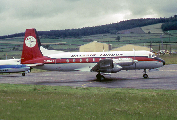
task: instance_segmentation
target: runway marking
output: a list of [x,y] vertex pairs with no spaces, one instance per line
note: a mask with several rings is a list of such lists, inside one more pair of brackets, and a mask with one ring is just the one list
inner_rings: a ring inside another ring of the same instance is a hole
[[85,86],[92,83],[93,82],[88,82],[90,83],[84,84],[83,83],[82,87],[87,87]]
[[159,70],[162,71],[177,71],[177,70]]
[[[82,74],[74,74],[74,76],[80,76],[84,74]],[[63,75],[67,75],[68,77],[68,74],[61,74]]]

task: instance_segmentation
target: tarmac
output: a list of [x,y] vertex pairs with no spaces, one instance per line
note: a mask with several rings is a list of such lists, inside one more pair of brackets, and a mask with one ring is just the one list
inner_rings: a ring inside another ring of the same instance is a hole
[[176,64],[174,65],[166,65],[161,68],[159,68],[159,71],[149,72],[147,72],[149,78],[145,79],[143,77],[143,70],[139,70],[121,71],[117,73],[114,73],[110,75],[105,75],[106,79],[105,81],[99,81],[95,78],[97,73],[93,72],[83,72],[79,71],[71,72],[65,72],[51,71],[36,73],[29,73],[25,75],[27,76],[21,76],[21,73],[0,75],[0,83],[19,84],[27,84],[38,85],[59,86],[63,86],[84,87],[93,87],[114,88],[124,88],[145,89],[160,89],[173,90],[177,90],[177,66]]

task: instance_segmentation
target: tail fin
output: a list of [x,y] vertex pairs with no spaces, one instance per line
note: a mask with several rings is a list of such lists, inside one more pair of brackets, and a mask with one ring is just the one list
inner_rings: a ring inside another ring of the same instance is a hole
[[23,48],[21,59],[21,63],[24,64],[33,64],[33,62],[35,62],[38,58],[42,58],[43,56],[40,50],[40,48],[41,44],[39,38],[37,34],[36,29],[26,29],[25,35],[24,39]]

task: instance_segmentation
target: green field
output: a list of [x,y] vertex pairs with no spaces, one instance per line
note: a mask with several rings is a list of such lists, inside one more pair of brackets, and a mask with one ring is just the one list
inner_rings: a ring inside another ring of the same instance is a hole
[[177,120],[177,90],[159,90],[139,89],[141,90],[133,89],[107,88],[82,88],[72,87],[50,86],[24,85],[20,85],[0,84],[0,120],[15,120],[22,119],[29,120],[34,119],[38,120],[47,119],[81,119],[79,120],[88,119],[97,119],[102,120],[113,119],[128,120],[126,119],[136,120],[148,120],[152,119],[161,120]]
[[[166,33],[162,34],[157,33],[145,34],[102,34],[86,36],[83,36],[79,38],[75,38],[55,39],[41,38],[41,42],[43,46],[48,48],[49,49],[53,50],[68,51],[79,51],[79,46],[86,44],[93,41],[103,42],[105,43],[112,44],[112,49],[123,46],[127,44],[131,44],[150,47],[150,43],[152,48],[153,48],[154,52],[158,52],[160,50],[165,50],[172,51],[173,53],[177,52],[177,30],[173,30],[168,32],[170,33],[171,34]],[[21,38],[11,38],[13,39],[0,40],[0,59],[6,59],[6,53],[8,59],[12,59],[13,57],[18,58],[22,57],[21,56],[22,51],[23,47],[23,39]],[[168,57],[161,56],[163,57],[161,58],[165,58],[167,64],[169,64],[173,63],[177,64],[176,59],[176,55],[174,55],[169,59],[174,58],[174,60],[169,60],[169,63],[168,61]],[[116,36],[120,36],[120,41],[116,40]],[[162,43],[163,40],[163,45]]]
[[162,55],[158,57],[162,58],[164,61],[165,59],[166,65],[171,64],[177,64],[177,54],[173,54],[171,55]]

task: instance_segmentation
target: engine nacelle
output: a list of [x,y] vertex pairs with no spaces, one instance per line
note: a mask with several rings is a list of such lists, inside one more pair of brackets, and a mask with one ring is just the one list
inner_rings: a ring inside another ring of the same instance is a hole
[[120,58],[118,59],[113,59],[113,63],[116,64],[120,65],[121,66],[128,66],[132,65],[137,62],[139,61],[135,60],[131,59],[133,58]]
[[121,71],[122,67],[116,64],[114,64],[114,68],[113,66],[111,73],[116,73],[120,71]]
[[99,69],[99,72],[110,73],[116,73],[120,71],[121,71],[122,67],[120,66],[118,67],[117,65],[116,67],[107,69]]
[[96,69],[97,72],[111,73],[115,73],[120,71],[122,68],[121,66],[116,64],[117,63],[113,63],[113,60],[109,59],[104,59],[106,60],[100,60],[100,61],[95,68],[94,68],[91,70]]

